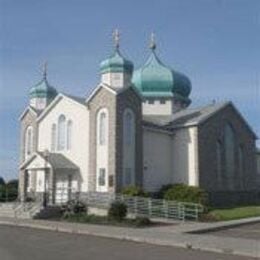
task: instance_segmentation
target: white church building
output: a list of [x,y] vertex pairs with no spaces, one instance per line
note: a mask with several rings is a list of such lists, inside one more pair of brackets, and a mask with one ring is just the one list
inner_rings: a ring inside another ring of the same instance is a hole
[[192,87],[191,82],[188,77],[163,64],[157,55],[155,41],[151,40],[151,53],[144,65],[135,70],[132,62],[123,57],[119,48],[118,36],[116,33],[114,49],[112,55],[100,63],[100,82],[88,97],[76,97],[69,94],[61,93],[48,82],[46,70],[40,82],[31,88],[29,95],[29,104],[20,117],[21,131],[19,182],[20,196],[21,200],[47,192],[52,202],[57,203],[68,200],[73,192],[119,192],[124,187],[131,185],[139,186],[148,192],[155,193],[164,185],[172,183],[182,183],[203,188],[209,192],[211,200],[218,205],[230,201],[246,201],[252,199],[257,191],[256,148],[255,144],[256,136],[252,129],[234,105],[230,102],[213,103],[199,107],[190,107],[191,101],[189,97]]

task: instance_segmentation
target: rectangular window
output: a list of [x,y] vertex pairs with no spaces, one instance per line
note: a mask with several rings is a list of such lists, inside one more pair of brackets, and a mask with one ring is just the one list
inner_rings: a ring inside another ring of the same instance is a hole
[[106,184],[106,170],[105,168],[101,168],[99,169],[98,184],[100,186],[105,186]]
[[165,104],[166,102],[166,100],[165,99],[161,99],[160,102],[160,104]]
[[154,104],[154,100],[153,99],[149,99],[148,102],[148,104]]

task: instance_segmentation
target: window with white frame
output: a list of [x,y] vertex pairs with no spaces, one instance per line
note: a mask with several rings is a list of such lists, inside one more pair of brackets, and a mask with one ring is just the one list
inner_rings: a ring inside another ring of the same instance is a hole
[[67,149],[70,150],[72,146],[72,122],[70,119],[67,123]]
[[56,146],[57,132],[57,128],[56,124],[52,124],[51,133],[51,151],[55,151],[56,150]]
[[33,151],[33,130],[32,126],[28,126],[30,127],[27,127],[25,135],[25,158],[27,158],[32,155]]
[[98,186],[102,187],[105,186],[106,186],[106,170],[105,168],[101,168],[99,169],[98,182]]
[[57,149],[60,151],[64,150],[66,146],[66,119],[64,115],[60,115],[58,119],[58,140]]
[[98,144],[102,146],[107,144],[108,128],[108,120],[107,111],[106,109],[102,109],[98,114],[97,118],[98,122]]

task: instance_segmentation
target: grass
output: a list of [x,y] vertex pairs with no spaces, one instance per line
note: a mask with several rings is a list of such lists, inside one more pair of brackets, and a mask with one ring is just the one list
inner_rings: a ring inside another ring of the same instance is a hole
[[214,209],[202,217],[202,220],[215,221],[224,221],[240,219],[260,216],[260,206],[245,206],[243,207],[236,207],[225,209]]
[[129,227],[140,228],[150,226],[154,224],[149,219],[145,218],[140,218],[130,219],[126,218],[121,221],[117,221],[106,216],[88,215],[83,213],[81,214],[75,214],[67,216],[61,219],[69,222],[80,223],[94,224],[103,225],[107,225],[123,227]]

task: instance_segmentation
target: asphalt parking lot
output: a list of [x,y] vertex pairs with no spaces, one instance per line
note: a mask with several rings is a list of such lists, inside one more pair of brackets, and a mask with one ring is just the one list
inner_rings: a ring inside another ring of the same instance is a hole
[[256,223],[252,224],[248,224],[235,227],[221,230],[211,232],[207,232],[207,234],[213,234],[211,235],[230,237],[241,238],[257,240],[260,240],[260,223]]
[[254,258],[247,257],[198,251],[193,250],[162,246],[158,246],[141,243],[137,243],[106,238],[102,238],[93,236],[66,233],[18,227],[4,226],[0,226],[0,260],[69,260],[74,259],[81,260],[85,259],[98,260],[104,259],[109,260],[141,260],[145,259],[154,260],[170,260],[174,259],[183,260],[247,260]]

